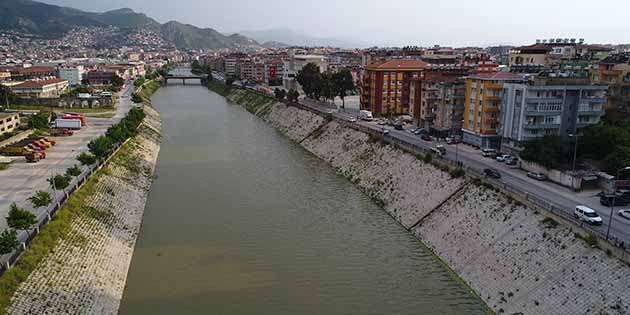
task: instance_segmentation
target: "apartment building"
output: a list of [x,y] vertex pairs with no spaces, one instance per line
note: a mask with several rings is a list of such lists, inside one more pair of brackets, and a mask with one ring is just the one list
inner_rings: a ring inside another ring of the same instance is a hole
[[499,72],[492,74],[478,74],[467,77],[463,127],[462,129],[463,135],[462,141],[471,145],[482,148],[498,148],[500,137],[497,133],[499,127],[500,109],[503,84],[508,83],[523,82],[523,75],[506,72]]
[[370,110],[376,115],[409,115],[411,110],[410,102],[419,102],[419,96],[416,92],[418,88],[414,91],[414,98],[411,97],[411,82],[420,79],[424,69],[429,66],[426,62],[418,60],[409,60],[397,59],[388,61],[372,63],[365,68],[362,81],[361,92],[361,109]]
[[75,86],[80,85],[84,77],[85,71],[84,67],[81,65],[72,66],[68,65],[59,67],[58,71],[59,73],[59,77],[63,79],[68,81],[70,86]]
[[284,64],[281,59],[273,59],[264,63],[264,82],[270,86],[281,86],[283,82]]
[[[417,126],[428,129],[434,129],[436,120],[438,113],[441,113],[440,130],[446,125],[452,125],[451,123],[444,120],[445,108],[452,105],[455,86],[455,81],[462,77],[466,76],[468,71],[466,68],[452,67],[444,68],[440,67],[426,69],[419,78],[411,81],[410,92],[410,109],[409,113],[413,118]],[[463,113],[463,103],[459,111]],[[462,94],[461,100],[465,99]]]
[[591,82],[599,84],[605,84],[609,86],[607,97],[607,102],[605,106],[607,120],[612,121],[621,121],[630,119],[630,54],[619,54],[621,55],[612,56],[605,59],[598,63],[594,64],[590,70],[591,78]]
[[509,66],[511,67],[514,65],[548,65],[548,56],[552,51],[551,47],[545,44],[538,43],[533,45],[514,48],[509,50]]
[[284,61],[283,68],[283,86],[287,89],[298,89],[298,84],[296,80],[297,73],[308,63],[313,63],[319,67],[321,72],[326,72],[327,70],[328,62],[326,57],[322,55],[294,55],[292,52],[288,59]]
[[241,67],[244,62],[249,59],[249,55],[242,53],[233,53],[224,57],[224,65],[225,75],[228,77],[239,77],[241,73]]
[[4,135],[4,134],[12,132],[19,127],[20,121],[20,117],[18,113],[0,113],[0,136]]
[[68,90],[69,85],[67,80],[57,78],[52,79],[26,81],[12,87],[11,88],[14,93],[23,98],[55,98],[60,96]]
[[512,83],[504,83],[503,88],[502,103],[499,135],[502,136],[501,143],[501,151],[506,152],[518,153],[521,142],[548,135],[555,135],[567,138],[569,134],[581,134],[581,130],[591,125],[599,123],[605,112],[604,108],[607,86],[591,84],[586,74],[579,76],[562,76],[552,73],[547,73],[534,77],[526,82]]

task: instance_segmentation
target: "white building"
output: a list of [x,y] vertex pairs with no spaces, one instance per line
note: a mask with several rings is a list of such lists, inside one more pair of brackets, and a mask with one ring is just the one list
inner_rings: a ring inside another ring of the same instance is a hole
[[328,65],[326,56],[318,55],[293,55],[293,52],[289,58],[290,59],[284,60],[283,73],[283,86],[287,89],[298,89],[298,85],[296,79],[297,74],[305,65],[309,63],[313,63],[320,67],[320,72],[326,72]]
[[81,64],[76,66],[63,66],[59,68],[59,77],[65,80],[67,80],[70,86],[75,86],[80,85],[84,75],[85,71],[84,67]]
[[19,127],[20,121],[20,117],[18,113],[0,113],[0,136],[1,136],[7,133],[12,132],[17,128]]

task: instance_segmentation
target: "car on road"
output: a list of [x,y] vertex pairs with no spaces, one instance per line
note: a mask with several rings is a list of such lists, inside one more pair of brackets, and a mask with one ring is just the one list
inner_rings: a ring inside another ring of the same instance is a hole
[[425,141],[430,142],[432,141],[431,137],[427,134],[422,134],[421,137],[421,139]]
[[381,132],[384,136],[385,135],[389,134],[389,130],[383,127],[381,130]]
[[614,206],[624,206],[629,204],[629,202],[628,197],[622,195],[622,196],[612,193],[614,194],[601,194],[600,197],[600,204],[607,207]]
[[623,209],[618,211],[618,215],[626,219],[629,219],[630,221],[630,209]]
[[483,149],[482,148],[481,153],[483,157],[488,157],[493,158],[497,156],[497,151],[494,149]]
[[460,139],[456,137],[447,137],[446,140],[447,144],[450,145],[455,145],[461,143],[461,139]]
[[385,126],[387,124],[386,121],[378,121],[378,123],[377,124],[381,126]]
[[496,170],[491,168],[487,168],[483,170],[486,177],[490,177],[492,178],[499,179],[501,178],[501,174]]
[[502,163],[506,161],[506,160],[512,156],[509,155],[508,155],[503,154],[499,155],[495,158],[497,162],[502,162]]
[[393,125],[396,130],[404,130],[404,124],[401,122],[395,122]]
[[506,159],[505,163],[508,165],[513,166],[518,164],[519,159],[517,157],[513,156],[509,157],[511,158]]
[[602,225],[603,221],[601,217],[596,213],[596,211],[588,207],[580,205],[579,205],[575,207],[574,213],[574,217],[584,222],[588,223],[592,225]]
[[423,128],[418,128],[413,131],[414,136],[415,135],[421,135],[427,133],[427,131]]
[[359,119],[367,121],[372,121],[373,119],[373,117],[372,112],[365,110],[360,110],[359,115]]
[[438,145],[435,147],[431,148],[431,151],[438,155],[439,156],[444,156],[446,153],[446,148],[442,145]]
[[353,123],[357,122],[357,119],[355,118],[351,118],[350,117],[349,122]]
[[544,173],[538,172],[528,172],[527,175],[529,177],[540,181],[544,181],[548,178],[547,177]]

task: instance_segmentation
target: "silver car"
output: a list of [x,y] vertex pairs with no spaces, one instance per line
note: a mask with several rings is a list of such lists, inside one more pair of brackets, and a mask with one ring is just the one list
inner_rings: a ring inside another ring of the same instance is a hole
[[538,172],[528,172],[527,175],[528,177],[541,181],[543,181],[547,179],[547,177],[545,174]]
[[630,221],[630,209],[622,209],[624,210],[619,210],[618,214],[622,217],[626,219],[629,219]]

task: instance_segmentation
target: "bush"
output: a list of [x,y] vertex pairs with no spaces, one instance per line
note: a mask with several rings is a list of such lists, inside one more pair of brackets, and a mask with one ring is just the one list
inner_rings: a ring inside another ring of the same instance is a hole
[[546,225],[546,226],[550,228],[554,228],[558,226],[559,223],[552,218],[548,217],[545,217],[542,221],[542,223]]
[[460,178],[464,176],[465,176],[465,171],[461,168],[454,168],[449,171],[449,175],[453,178]]
[[19,207],[13,202],[10,207],[9,215],[6,219],[8,226],[14,229],[21,230],[26,230],[30,229],[33,225],[37,223],[35,215],[28,211],[24,209]]
[[66,175],[73,177],[75,177],[79,176],[82,172],[81,168],[77,165],[75,164],[74,166],[67,169],[66,171]]
[[10,253],[18,247],[19,243],[17,238],[17,234],[15,230],[7,229],[0,234],[0,254],[4,255]]
[[93,155],[89,153],[83,152],[77,158],[77,160],[83,165],[87,165],[85,166],[93,165],[95,162],[96,164],[96,157]]
[[52,198],[50,194],[48,192],[44,191],[37,191],[34,196],[30,197],[28,200],[32,203],[35,208],[44,207],[50,205],[52,202]]
[[92,140],[88,145],[89,151],[95,156],[100,159],[104,158],[112,151],[113,147],[113,143],[110,137],[105,136],[101,136],[96,139]]
[[71,177],[67,175],[57,175],[52,178],[48,179],[48,181],[53,189],[60,190],[62,190],[68,187],[70,183],[71,179]]
[[424,159],[423,159],[426,164],[427,162],[427,164],[432,162],[433,157],[432,156],[430,153],[427,153],[424,157]]
[[31,117],[28,122],[28,127],[32,129],[45,129],[49,128],[50,116],[51,115],[47,112],[39,112],[38,114],[31,116]]

